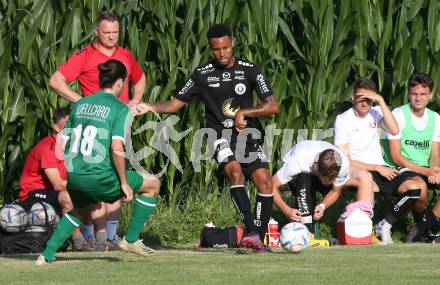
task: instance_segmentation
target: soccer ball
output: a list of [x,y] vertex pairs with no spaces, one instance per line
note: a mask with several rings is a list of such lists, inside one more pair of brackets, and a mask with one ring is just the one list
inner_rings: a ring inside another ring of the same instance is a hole
[[28,215],[28,222],[30,226],[45,226],[46,224],[46,216],[44,208],[46,208],[47,213],[48,217],[48,224],[51,225],[55,224],[57,220],[57,215],[53,207],[49,204],[45,202],[40,202],[33,204]]
[[299,252],[308,246],[310,237],[310,233],[306,226],[300,223],[296,222],[291,223],[287,224],[281,229],[280,234],[280,241],[281,245],[286,251],[295,253]]
[[24,209],[20,205],[16,204],[6,204],[0,211],[0,228],[7,232],[19,232],[25,228],[27,224],[27,215]]

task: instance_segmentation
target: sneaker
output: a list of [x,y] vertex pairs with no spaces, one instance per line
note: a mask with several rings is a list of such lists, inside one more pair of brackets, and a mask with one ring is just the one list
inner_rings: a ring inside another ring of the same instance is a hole
[[140,256],[148,256],[156,252],[152,249],[148,247],[143,244],[142,240],[139,240],[134,243],[129,243],[123,238],[119,243],[119,247],[122,251],[129,252],[136,254]]
[[82,248],[78,251],[85,252],[92,252],[97,251],[97,247],[94,241],[90,239],[85,239]]
[[434,244],[440,244],[440,237],[438,237],[431,242]]
[[42,255],[40,255],[37,259],[35,263],[35,265],[40,266],[44,266],[50,264],[50,262],[46,261],[45,257]]
[[382,243],[382,244],[386,245],[389,244],[393,244],[393,241],[391,233],[391,228],[388,223],[384,223],[386,222],[382,220],[382,221],[378,223],[375,227],[375,230],[377,237],[381,239]]
[[121,240],[107,240],[105,246],[105,251],[120,251],[119,245],[120,241]]
[[406,235],[405,243],[412,243],[421,241],[422,236],[426,233],[418,228],[416,223],[411,228],[407,236]]
[[241,241],[241,245],[246,248],[254,250],[256,252],[262,252],[267,251],[263,243],[260,238],[260,237],[257,233],[251,232],[243,237]]

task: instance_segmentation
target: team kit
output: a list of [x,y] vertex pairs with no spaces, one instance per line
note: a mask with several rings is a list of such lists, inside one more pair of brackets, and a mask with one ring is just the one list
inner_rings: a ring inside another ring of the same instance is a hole
[[[358,212],[372,220],[376,198],[381,197],[390,205],[374,227],[374,232],[382,244],[393,244],[392,228],[399,218],[411,215],[414,221],[404,242],[427,241],[440,242],[432,231],[440,222],[440,202],[433,202],[433,208],[427,208],[430,189],[435,189],[440,182],[440,115],[426,107],[432,98],[434,83],[429,74],[415,73],[407,80],[408,103],[390,110],[382,96],[377,93],[374,81],[369,78],[361,78],[354,82],[351,95],[352,107],[337,116],[334,126],[334,143],[312,140],[299,141],[284,155],[281,167],[270,174],[269,163],[259,140],[248,134],[248,130],[256,127],[255,119],[278,114],[279,110],[276,94],[258,65],[233,55],[234,41],[231,29],[223,24],[212,25],[206,33],[212,59],[196,68],[181,89],[165,102],[144,103],[142,99],[146,84],[145,75],[133,55],[128,51],[118,46],[119,18],[111,12],[104,12],[99,15],[96,28],[97,42],[76,53],[61,66],[49,81],[49,86],[62,97],[72,102],[68,113],[53,119],[55,124],[65,121],[51,137],[51,145],[46,152],[58,153],[52,156],[53,163],[35,165],[27,162],[20,182],[21,200],[24,204],[35,193],[52,193],[50,203],[59,208],[62,216],[36,264],[47,265],[55,261],[55,254],[67,239],[72,239],[74,248],[83,251],[90,236],[99,249],[108,248],[110,242],[120,250],[148,257],[155,251],[143,243],[140,236],[156,206],[161,182],[158,178],[128,169],[128,164],[123,155],[127,138],[132,134],[131,125],[133,120],[148,113],[176,113],[196,98],[203,103],[205,110],[191,116],[205,117],[206,126],[215,131],[216,137],[212,145],[213,157],[228,183],[231,198],[243,225],[217,230],[212,226],[203,227],[201,245],[225,243],[232,247],[241,247],[257,252],[271,252],[267,234],[274,204],[293,224],[281,230],[281,239],[285,249],[298,250],[292,243],[297,232],[302,234],[301,240],[310,243],[316,240],[313,233],[316,224],[345,191],[355,191],[355,201],[347,206],[345,217]],[[132,201],[133,205],[127,232],[120,238],[115,234],[122,201]],[[33,167],[43,175],[44,185],[36,185],[31,176],[24,177],[26,171]],[[246,180],[251,180],[257,190],[254,207],[245,186]],[[75,80],[79,81],[82,94],[75,93],[68,84]],[[106,212],[96,219],[96,204],[104,205],[99,209],[120,209]],[[287,200],[280,192],[287,188],[294,199]],[[53,180],[52,170],[58,170],[57,180]],[[134,94],[128,95],[130,83]]]

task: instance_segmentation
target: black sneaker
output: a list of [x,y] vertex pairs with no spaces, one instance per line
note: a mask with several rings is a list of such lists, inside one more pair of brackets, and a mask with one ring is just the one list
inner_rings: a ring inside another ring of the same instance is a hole
[[425,235],[426,231],[421,230],[417,225],[418,224],[416,224],[412,226],[408,234],[405,239],[405,243],[409,243],[420,242],[422,237]]

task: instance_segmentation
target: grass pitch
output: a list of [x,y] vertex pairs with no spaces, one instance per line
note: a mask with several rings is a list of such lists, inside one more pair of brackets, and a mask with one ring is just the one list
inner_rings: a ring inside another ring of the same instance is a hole
[[259,254],[249,253],[239,250],[201,251],[191,250],[159,250],[152,257],[144,258],[120,252],[98,253],[58,253],[56,262],[45,267],[34,267],[37,254],[0,256],[0,284],[46,284],[50,285],[67,284],[119,284],[279,284],[400,284],[440,284],[440,246],[427,244],[405,245],[400,244],[388,246],[309,248],[298,254],[287,253],[280,249],[270,253]]

